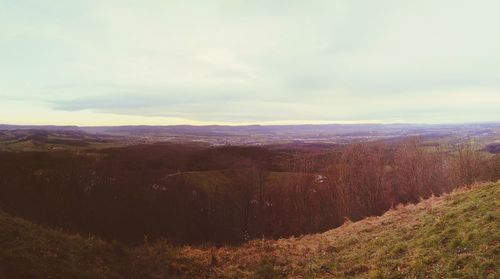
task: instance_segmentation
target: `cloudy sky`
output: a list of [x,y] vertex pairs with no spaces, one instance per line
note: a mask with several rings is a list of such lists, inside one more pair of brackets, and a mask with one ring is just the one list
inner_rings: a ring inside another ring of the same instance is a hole
[[431,123],[500,121],[500,0],[397,0],[257,1],[229,0],[225,1],[153,0],[134,1],[82,0],[54,1],[0,0],[0,123],[31,124],[117,125],[122,124],[249,124],[397,122]]

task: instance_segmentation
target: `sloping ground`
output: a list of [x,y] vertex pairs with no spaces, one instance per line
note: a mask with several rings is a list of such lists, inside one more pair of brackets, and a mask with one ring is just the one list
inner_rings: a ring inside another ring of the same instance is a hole
[[176,249],[161,241],[151,244],[145,244],[139,247],[133,248],[124,247],[116,243],[109,243],[94,237],[87,238],[57,230],[44,227],[19,218],[13,217],[0,211],[0,278],[10,279],[21,278],[87,278],[91,279],[104,278],[167,278],[171,276],[179,276],[180,270],[176,270],[174,266],[189,266],[194,269],[197,265],[188,260],[174,257]]
[[61,278],[91,278],[95,276],[102,278],[116,278],[119,260],[111,245],[98,239],[88,238],[83,238],[79,236],[66,234],[60,231],[46,228],[21,219],[12,217],[4,213],[0,213],[0,278],[49,278],[55,276]]
[[256,240],[239,247],[184,247],[174,249],[163,241],[134,248],[129,248],[94,238],[86,238],[43,227],[0,212],[0,278],[231,278],[343,278],[348,277],[371,278],[499,278],[500,256],[500,183],[477,186],[442,197],[429,199],[416,205],[410,205],[390,211],[380,217],[369,218],[355,223],[347,223],[339,228],[320,234],[277,240]]
[[488,184],[461,191],[443,197],[427,199],[416,205],[410,205],[390,211],[380,217],[373,217],[354,223],[347,223],[341,227],[324,233],[288,239],[257,241],[250,242],[241,247],[226,247],[217,249],[186,247],[180,252],[182,256],[194,259],[201,266],[199,278],[210,273],[210,277],[255,278],[343,278],[347,277],[376,278],[499,278],[500,252],[500,184]]

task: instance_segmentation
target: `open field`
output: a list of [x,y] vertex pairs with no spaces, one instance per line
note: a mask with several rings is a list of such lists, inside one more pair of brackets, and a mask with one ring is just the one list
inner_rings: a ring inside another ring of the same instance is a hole
[[184,143],[188,142],[209,144],[213,146],[236,145],[243,146],[258,145],[319,146],[323,146],[372,141],[397,142],[408,137],[419,137],[429,145],[442,144],[454,145],[466,142],[471,142],[482,147],[492,144],[498,143],[500,135],[500,123],[480,123],[478,124],[421,125],[413,124],[369,124],[347,125],[299,125],[265,126],[256,125],[244,126],[191,126],[187,125],[175,126],[129,126],[107,127],[89,127],[27,126],[0,125],[0,150],[13,151],[52,150],[81,150],[135,144],[161,142]]

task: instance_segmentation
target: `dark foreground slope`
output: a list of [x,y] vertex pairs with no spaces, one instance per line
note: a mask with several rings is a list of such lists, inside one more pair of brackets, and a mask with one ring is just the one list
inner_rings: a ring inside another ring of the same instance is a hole
[[371,217],[355,223],[347,223],[341,227],[324,233],[277,240],[257,240],[238,247],[204,248],[187,246],[175,249],[164,243],[145,244],[135,248],[129,248],[92,238],[86,238],[39,226],[5,214],[0,214],[0,278],[208,278],[343,278],[348,277],[371,278],[497,278],[500,266],[500,183],[477,186],[437,198],[431,198],[416,205],[410,205],[390,211],[380,217]]
[[174,256],[176,249],[166,243],[159,241],[154,244],[146,244],[133,248],[114,243],[107,242],[95,237],[84,237],[34,224],[28,221],[0,212],[0,278],[4,279],[17,278],[95,278],[166,278],[180,276],[180,271],[175,269],[174,265],[195,267],[195,263],[191,263],[188,259],[182,259]]
[[499,278],[500,258],[500,183],[483,185],[457,191],[449,195],[431,198],[414,205],[410,205],[386,212],[383,216],[367,218],[361,221],[353,223],[348,222],[341,227],[319,234],[308,235],[298,238],[281,239],[276,241],[252,241],[241,247],[233,248],[222,248],[215,250],[192,248],[185,248],[182,253],[187,257],[194,258],[208,266],[217,259],[211,270],[212,277],[252,278],[256,275],[261,278],[273,278],[281,276],[285,278],[482,278]]

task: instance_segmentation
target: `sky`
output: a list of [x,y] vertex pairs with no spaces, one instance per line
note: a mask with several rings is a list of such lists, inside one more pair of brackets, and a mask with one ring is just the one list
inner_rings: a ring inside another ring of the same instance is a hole
[[0,123],[15,124],[89,125],[256,124],[345,123],[419,123],[500,122],[500,0],[389,0],[268,1],[216,0],[212,1],[170,0],[72,0],[60,1],[0,0]]

